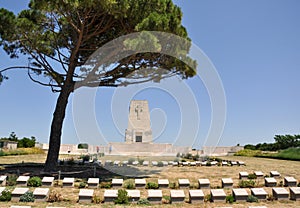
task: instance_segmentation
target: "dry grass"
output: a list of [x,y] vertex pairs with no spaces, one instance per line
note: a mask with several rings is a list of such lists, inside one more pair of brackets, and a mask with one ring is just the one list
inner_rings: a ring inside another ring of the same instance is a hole
[[[188,178],[192,184],[196,185],[199,178],[206,178],[210,179],[212,188],[213,187],[221,186],[221,178],[229,177],[234,180],[234,185],[237,186],[239,180],[238,175],[240,171],[246,171],[251,174],[254,171],[261,171],[265,174],[269,174],[270,171],[275,170],[281,173],[282,176],[292,176],[299,180],[300,180],[300,161],[288,161],[272,159],[262,158],[234,157],[225,157],[222,159],[231,160],[241,160],[245,162],[247,166],[221,167],[175,167],[159,168],[155,167],[155,169],[160,169],[161,172],[150,175],[147,181],[155,181],[159,178],[166,178],[170,180],[170,182],[176,182],[180,178]],[[26,203],[28,205],[35,207],[57,206],[64,207],[110,207],[113,205],[97,204],[77,204],[79,189],[77,188],[66,188],[54,187],[53,189],[62,195],[65,201],[52,203]],[[235,208],[253,206],[265,206],[275,208],[295,208],[300,207],[300,201],[294,201],[289,200],[285,201],[268,201],[256,203],[236,203],[232,204],[220,203],[205,203],[200,207],[224,207],[229,206]],[[28,155],[24,156],[16,156],[0,157],[0,164],[17,163],[22,161],[27,162],[33,162],[40,163],[45,161],[45,155]],[[193,205],[187,203],[183,204],[153,205],[150,207],[199,207],[199,205]],[[24,205],[25,203],[5,203],[1,202],[0,207],[3,208],[9,207],[13,204]],[[107,157],[101,158],[103,161],[107,159],[116,160],[125,160],[126,158],[111,157]],[[141,189],[141,198],[146,198],[147,194],[147,189]],[[171,160],[171,158],[144,158],[147,160]],[[99,189],[94,192],[98,195],[103,196],[104,189]],[[163,190],[163,195],[169,195],[170,189]],[[271,193],[271,188],[264,188],[270,195]],[[257,182],[263,186],[263,180],[261,179]],[[231,194],[231,189],[226,190],[227,194]],[[209,190],[204,190],[205,195],[209,194]],[[125,207],[137,207],[136,205],[129,205]],[[184,190],[187,197],[188,195],[188,190]],[[125,206],[112,206],[115,207],[123,207]],[[281,177],[278,181],[283,181]],[[148,169],[152,169],[152,167],[148,167]],[[250,195],[250,191],[248,188],[248,192]]]

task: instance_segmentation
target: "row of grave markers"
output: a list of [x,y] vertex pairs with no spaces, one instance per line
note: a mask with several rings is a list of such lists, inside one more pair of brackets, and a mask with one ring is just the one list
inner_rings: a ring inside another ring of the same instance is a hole
[[[300,187],[290,187],[289,191],[281,187],[272,188],[272,194],[275,200],[300,200]],[[188,190],[189,195],[188,196],[189,203],[203,203],[205,195],[202,190],[198,189],[194,189],[192,190]],[[232,195],[236,202],[246,202],[249,196],[247,189],[237,188],[232,190]],[[78,194],[79,198],[78,202],[86,202],[91,203],[94,195],[94,189],[80,189]],[[225,202],[227,195],[223,189],[210,189],[211,199],[212,202]],[[49,194],[50,190],[49,188],[35,188],[33,192],[34,197],[36,202],[46,201]],[[163,193],[162,195],[162,190],[153,190],[149,189],[147,198],[150,203],[162,203]],[[170,195],[171,203],[181,203],[185,202],[185,195],[184,190],[170,190]],[[117,199],[118,195],[118,190],[116,189],[104,190],[104,202],[113,202]],[[11,202],[18,202],[23,194],[29,191],[29,188],[23,188],[17,187],[12,191],[12,195]],[[250,190],[252,196],[257,197],[258,200],[266,200],[268,195],[266,191],[262,188],[251,188]],[[131,202],[137,202],[140,198],[140,190],[126,190],[130,198]],[[0,195],[5,189],[5,187],[0,187]]]
[[[297,180],[293,177],[284,177],[284,186],[288,186],[290,187],[297,186]],[[272,187],[277,186],[277,180],[273,177],[265,177],[264,179],[266,187]],[[232,188],[234,181],[230,178],[222,178],[221,181],[222,188]],[[17,179],[17,186],[27,186],[27,183],[31,176],[19,176]],[[89,188],[98,188],[100,180],[99,178],[89,178],[87,182]],[[65,177],[62,182],[64,187],[74,187],[75,178]],[[190,188],[190,183],[189,179],[178,179],[179,188]],[[210,183],[209,179],[198,179],[199,188],[210,188]],[[53,186],[54,177],[43,177],[42,182],[42,186]],[[169,179],[158,179],[158,186],[161,188],[169,188]],[[135,184],[136,188],[145,188],[146,184],[146,179],[135,179]],[[122,187],[124,180],[122,179],[112,179],[112,187]],[[2,186],[6,186],[6,181],[7,175],[2,175],[4,176],[0,176],[0,183]],[[239,178],[241,179],[246,178],[246,172],[239,172]]]
[[[162,164],[162,166],[166,166],[170,165],[173,166],[207,166],[208,162],[211,166],[216,166],[219,164],[223,166],[244,166],[245,164],[245,162],[241,161],[230,161],[232,162],[223,161],[220,163],[217,161],[191,161],[193,162],[187,161],[183,162],[171,161],[160,161]],[[136,160],[129,164],[129,161],[121,161],[117,160],[115,161],[109,160],[103,161],[99,160],[94,162],[98,163],[100,165],[109,166],[113,166],[111,165],[118,166],[124,166],[131,165],[136,166],[140,165],[145,166],[150,166],[150,165],[154,166],[158,166],[159,164],[159,162],[155,161],[143,161],[141,165],[140,162]],[[88,160],[87,163],[90,163]]]

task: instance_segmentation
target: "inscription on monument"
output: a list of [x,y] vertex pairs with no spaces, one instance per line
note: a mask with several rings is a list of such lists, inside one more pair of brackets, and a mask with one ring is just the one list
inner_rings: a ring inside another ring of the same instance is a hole
[[150,122],[150,116],[148,104],[148,101],[144,100],[132,100],[130,103],[128,121],[128,127],[125,132],[125,142],[130,143],[142,142],[143,143],[152,143],[152,132]]

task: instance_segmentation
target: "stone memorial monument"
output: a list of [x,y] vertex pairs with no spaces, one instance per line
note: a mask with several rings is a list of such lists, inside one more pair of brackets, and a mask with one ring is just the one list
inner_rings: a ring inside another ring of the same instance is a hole
[[147,100],[132,100],[130,103],[128,121],[128,127],[125,132],[125,142],[128,143],[135,143],[139,142],[144,143],[152,143],[152,133],[150,121],[150,115],[149,111],[148,102]]

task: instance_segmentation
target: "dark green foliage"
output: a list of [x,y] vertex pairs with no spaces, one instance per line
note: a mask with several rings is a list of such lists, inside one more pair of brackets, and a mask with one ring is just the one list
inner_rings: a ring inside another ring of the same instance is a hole
[[176,182],[171,182],[170,184],[169,182],[169,187],[170,189],[174,189],[178,188],[178,186]]
[[146,185],[146,189],[158,189],[159,187],[157,183],[153,182],[148,182]]
[[114,201],[116,205],[117,204],[128,204],[129,202],[129,197],[127,191],[123,189],[119,189],[118,191],[118,195],[116,200]]
[[239,187],[242,188],[254,188],[256,183],[255,181],[251,180],[241,180],[239,183]]
[[247,199],[247,202],[253,203],[254,202],[258,202],[258,198],[252,195],[249,195]]
[[164,167],[163,162],[159,161],[157,165],[159,167],[163,167],[163,165]]
[[139,164],[142,165],[143,165],[144,160],[142,159],[138,159]]
[[80,157],[83,161],[83,162],[91,160],[90,159],[90,155],[81,155]]
[[140,200],[136,203],[139,205],[150,205],[150,203],[148,199],[141,198],[143,199],[138,199]]
[[10,175],[8,175],[6,183],[7,186],[13,186],[17,184],[16,179],[17,181],[18,176],[14,174]]
[[228,195],[227,197],[226,195],[226,203],[228,203],[232,204],[234,201],[234,197],[232,195]]
[[11,192],[9,190],[6,190],[2,191],[2,192],[0,196],[0,201],[10,201],[11,199]]
[[210,164],[212,163],[208,161],[206,164],[206,166],[213,166]]
[[86,183],[84,182],[80,182],[78,187],[81,188],[85,188],[86,187]]
[[255,145],[249,144],[244,146],[245,149],[255,150],[270,151],[275,151],[282,150],[290,148],[300,147],[300,135],[275,135],[274,140],[276,141],[273,143],[259,143]]
[[135,184],[133,180],[131,179],[130,179],[126,181],[125,182],[123,185],[124,188],[129,189],[134,189],[135,188]]
[[247,178],[251,180],[256,179],[257,179],[257,177],[254,173],[250,173]]
[[111,186],[111,182],[101,182],[100,185],[101,189],[102,188],[108,189],[111,188],[112,184]]
[[38,187],[42,185],[42,182],[41,178],[40,178],[36,176],[34,177],[32,177],[28,180],[27,185],[28,186],[34,187]]
[[171,197],[168,195],[163,195],[162,200],[163,198],[162,203],[165,204],[169,204],[171,201]]
[[26,193],[21,196],[20,197],[20,202],[34,202],[35,199],[33,193],[34,192],[28,191]]
[[18,140],[18,148],[27,148],[34,147],[35,145],[36,140],[35,137],[27,138],[25,137],[20,140]]
[[212,195],[210,194],[206,195],[205,194],[204,201],[207,202],[212,202]]
[[128,164],[131,165],[132,165],[135,160],[134,158],[129,158],[128,160]]
[[88,149],[88,144],[86,143],[82,143],[78,144],[78,149]]

